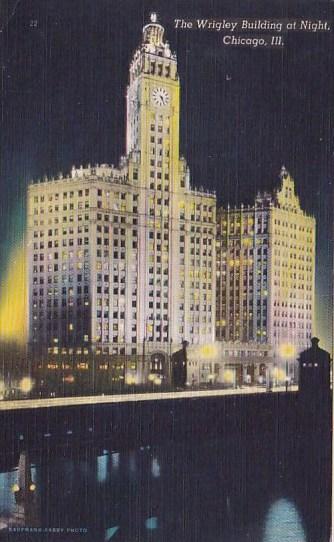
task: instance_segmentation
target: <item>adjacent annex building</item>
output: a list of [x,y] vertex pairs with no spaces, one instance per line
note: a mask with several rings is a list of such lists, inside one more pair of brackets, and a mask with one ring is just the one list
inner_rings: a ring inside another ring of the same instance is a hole
[[216,335],[217,340],[231,342],[253,342],[261,344],[269,344],[272,348],[274,357],[278,362],[296,358],[299,352],[308,347],[313,332],[315,284],[315,219],[307,214],[301,209],[294,182],[287,170],[283,166],[280,175],[280,187],[273,193],[258,194],[254,206],[244,206],[219,210],[217,222],[217,280]]

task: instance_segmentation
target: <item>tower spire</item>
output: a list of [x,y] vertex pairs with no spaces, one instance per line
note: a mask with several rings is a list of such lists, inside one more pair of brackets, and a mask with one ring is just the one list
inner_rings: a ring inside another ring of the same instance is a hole
[[144,26],[143,31],[143,42],[153,47],[163,47],[165,43],[164,42],[164,28],[158,21],[158,15],[155,11],[150,14],[150,22]]
[[280,173],[280,178],[283,179],[287,177],[288,177],[289,173],[284,165],[282,165]]

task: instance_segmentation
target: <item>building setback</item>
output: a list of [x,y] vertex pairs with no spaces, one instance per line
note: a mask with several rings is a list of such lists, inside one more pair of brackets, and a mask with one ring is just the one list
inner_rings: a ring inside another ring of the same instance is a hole
[[253,207],[242,206],[238,209],[220,209],[218,213],[217,238],[217,294],[216,317],[216,336],[219,341],[230,341],[266,343],[273,347],[276,356],[282,359],[295,358],[296,354],[308,346],[312,333],[314,308],[315,258],[315,220],[301,209],[293,179],[283,166],[280,174],[281,186],[274,194],[258,194]]
[[105,164],[72,169],[71,175],[31,184],[28,189],[28,248],[29,342],[34,350],[58,353],[92,351],[108,354],[134,354],[145,349],[167,351],[178,348],[184,339],[193,344],[212,343],[215,337],[215,265],[216,199],[214,194],[191,188],[189,170],[185,160],[179,155],[179,128],[180,84],[177,68],[177,60],[164,37],[164,30],[153,13],[150,22],[143,29],[142,42],[134,53],[130,68],[127,95],[127,135],[126,154],[117,168]]

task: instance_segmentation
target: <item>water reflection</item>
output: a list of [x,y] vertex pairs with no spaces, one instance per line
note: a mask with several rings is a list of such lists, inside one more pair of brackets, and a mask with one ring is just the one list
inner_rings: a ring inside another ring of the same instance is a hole
[[[328,476],[328,463],[322,459],[315,461],[316,446],[309,460],[301,460],[301,449],[305,449],[305,443],[287,442],[279,453],[276,444],[269,439],[259,443],[259,439],[247,440],[205,439],[201,442],[181,442],[158,447],[143,447],[131,450],[113,450],[105,444],[103,448],[96,448],[92,445],[82,449],[53,450],[52,454],[34,453],[21,476],[31,477],[41,502],[38,524],[46,528],[86,528],[88,533],[81,533],[80,539],[89,542],[145,542],[162,540],[170,542],[328,542],[330,510],[326,480]],[[18,479],[19,458],[11,456],[12,468],[0,474],[0,530],[19,523],[16,504],[11,488]],[[73,540],[65,534],[63,538],[40,538],[37,540]],[[25,524],[31,526],[31,516],[25,518]]]
[[158,478],[160,475],[160,466],[157,458],[153,458],[152,460],[151,473],[154,478]]
[[0,473],[0,484],[1,506],[1,514],[6,516],[14,512],[15,504],[15,499],[14,494],[12,490],[13,485],[17,482],[17,471],[16,469],[10,472]]
[[265,530],[263,542],[296,542],[306,542],[306,538],[302,523],[300,514],[295,505],[295,504],[287,499],[280,499],[271,505],[265,522]]
[[131,473],[135,473],[136,471],[136,453],[133,451],[131,451],[129,455],[129,470]]
[[112,465],[113,469],[117,470],[119,468],[120,464],[120,453],[113,453],[112,456]]
[[35,526],[40,523],[40,508],[36,466],[30,463],[30,457],[28,453],[24,451],[20,455],[18,463],[18,467],[9,472],[0,474],[0,488],[1,492],[0,509],[0,528],[1,530],[14,526],[27,526],[25,525]]
[[156,517],[149,517],[151,518],[147,518],[146,522],[145,520],[145,525],[148,530],[154,530],[158,528],[158,518]]
[[109,456],[106,452],[102,455],[97,457],[97,480],[99,483],[103,483],[106,481],[107,477],[108,468]]

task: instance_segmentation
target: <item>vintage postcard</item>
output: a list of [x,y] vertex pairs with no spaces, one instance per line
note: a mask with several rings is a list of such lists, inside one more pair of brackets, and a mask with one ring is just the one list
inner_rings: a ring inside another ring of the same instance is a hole
[[282,0],[245,2],[194,0],[2,0],[0,6],[1,81],[0,216],[0,541],[101,542],[327,542],[331,541],[333,298],[333,1]]

